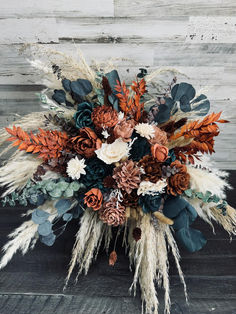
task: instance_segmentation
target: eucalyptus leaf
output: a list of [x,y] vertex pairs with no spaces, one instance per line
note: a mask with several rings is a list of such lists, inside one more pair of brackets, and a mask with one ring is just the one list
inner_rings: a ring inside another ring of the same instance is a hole
[[41,236],[40,234],[40,241],[46,245],[48,246],[52,246],[54,243],[56,239],[56,237],[54,233],[52,232],[46,236]]
[[32,214],[32,221],[37,224],[41,224],[45,222],[45,220],[46,222],[49,216],[49,213],[46,212],[40,209],[35,209]]
[[191,110],[196,111],[198,112],[198,116],[206,116],[210,109],[210,102],[205,95],[201,94],[201,95],[194,99],[191,103]]
[[49,192],[54,190],[56,186],[55,182],[50,181],[45,184],[45,189]]
[[74,181],[70,183],[69,188],[73,190],[74,191],[78,191],[80,189],[81,185],[81,184],[76,181]]
[[77,95],[83,97],[89,94],[92,90],[93,89],[92,86],[91,82],[85,79],[77,79],[76,81],[72,81],[70,85],[72,92]]
[[55,188],[54,190],[49,192],[49,195],[54,198],[58,198],[62,196],[62,192],[59,188]]
[[188,197],[192,197],[192,190],[190,189],[185,190],[184,192]]
[[57,183],[56,186],[56,187],[62,191],[64,191],[68,188],[69,184],[70,183],[63,181],[61,181]]
[[65,213],[71,208],[71,204],[72,204],[70,200],[66,199],[62,199],[58,201],[57,201],[55,205],[55,207],[57,210],[59,215],[63,215]]
[[65,213],[63,216],[63,220],[68,222],[72,220],[73,216],[71,213]]
[[44,236],[48,236],[52,231],[52,223],[48,221],[45,221],[45,222],[39,225],[38,227],[38,231],[39,235]]
[[72,197],[74,193],[73,189],[70,187],[68,187],[64,192],[63,196],[67,198]]
[[62,82],[63,88],[68,92],[72,91],[71,90],[71,86],[70,88],[71,81],[65,78],[62,80]]
[[115,86],[119,84],[117,83],[120,83],[120,80],[117,70],[113,70],[110,72],[105,74],[105,75],[107,78],[113,93],[115,96],[118,92],[115,90]]

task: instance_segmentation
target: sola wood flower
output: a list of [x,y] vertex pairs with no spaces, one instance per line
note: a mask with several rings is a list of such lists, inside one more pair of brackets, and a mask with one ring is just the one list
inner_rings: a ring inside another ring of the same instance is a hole
[[118,115],[117,111],[112,108],[111,106],[103,105],[104,106],[99,106],[94,109],[91,116],[93,122],[96,127],[101,128],[109,128],[113,127],[117,124],[118,120]]
[[102,193],[99,189],[95,188],[93,188],[86,193],[85,194],[84,203],[89,207],[96,211],[100,209],[102,205],[103,197]]
[[168,149],[166,146],[160,145],[156,143],[157,144],[155,144],[151,147],[151,151],[154,158],[156,158],[159,162],[163,162],[168,158],[168,154],[169,150]]
[[135,128],[136,132],[141,136],[147,138],[149,140],[154,137],[155,133],[155,131],[154,126],[148,123],[140,123],[135,126]]
[[126,219],[125,208],[126,207],[121,205],[116,197],[112,197],[109,201],[105,202],[99,212],[99,216],[101,220],[109,225],[116,226],[124,224],[124,223]]
[[165,179],[163,180],[164,179],[160,180],[155,183],[153,183],[149,181],[142,181],[139,186],[137,193],[137,195],[145,195],[147,194],[154,195],[158,193],[164,193],[164,189],[167,185],[167,183]]
[[114,132],[114,136],[117,138],[121,137],[124,140],[122,141],[128,142],[132,139],[131,138],[134,128],[135,124],[135,122],[133,119],[129,120],[124,119],[118,123],[115,127],[113,131]]
[[141,172],[140,168],[137,167],[136,163],[131,160],[126,160],[128,161],[125,161],[119,166],[115,168],[113,174],[113,178],[116,180],[118,188],[123,189],[126,193],[130,194],[131,193],[133,189],[137,189],[141,180]]
[[157,144],[155,143],[162,145],[166,145],[168,141],[167,137],[167,133],[159,128],[155,125],[153,126],[154,130],[154,134],[152,138],[148,140],[151,145]]
[[66,170],[69,177],[71,177],[73,179],[79,179],[81,175],[85,175],[86,173],[86,171],[84,170],[86,166],[85,161],[85,159],[83,159],[79,160],[78,157],[75,157],[70,160],[67,165],[67,170]]
[[178,194],[182,194],[183,192],[184,191],[188,189],[190,181],[190,176],[187,172],[187,167],[184,165],[180,163],[181,162],[177,160],[171,163],[171,168],[175,168],[176,169],[176,173],[172,176],[168,178],[168,185],[167,189],[169,193],[176,196]]
[[130,148],[130,146],[119,138],[120,139],[114,140],[116,141],[111,144],[103,143],[101,147],[97,150],[96,151],[97,157],[101,160],[107,164],[111,164],[119,161],[123,158],[128,156]]
[[143,169],[144,173],[142,177],[144,178],[142,179],[155,183],[162,178],[162,164],[159,162],[154,158],[152,156],[146,155],[140,160],[139,165]]
[[99,149],[101,147],[102,143],[100,139],[99,139],[94,131],[87,127],[79,129],[79,135],[71,139],[72,143],[73,143],[73,147],[76,152],[86,157],[86,158],[90,158],[94,156],[95,154],[95,150]]

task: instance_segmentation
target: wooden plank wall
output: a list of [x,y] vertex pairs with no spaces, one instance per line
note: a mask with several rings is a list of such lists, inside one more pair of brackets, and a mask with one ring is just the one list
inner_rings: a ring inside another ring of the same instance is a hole
[[0,110],[1,114],[0,126],[6,125],[6,120],[12,120],[11,112],[22,114],[41,109],[35,93],[38,88],[39,73],[30,67],[25,57],[18,54],[18,49],[25,43],[38,43],[75,55],[75,45],[80,47],[88,61],[94,58],[101,60],[112,58],[121,58],[115,62],[121,69],[123,79],[130,79],[140,66],[147,66],[151,70],[161,66],[168,66],[173,67],[187,74],[196,88],[201,89],[206,89],[212,104],[212,110],[225,110],[225,116],[231,120],[231,124],[223,127],[221,136],[217,139],[216,148],[217,152],[214,157],[220,168],[229,169],[236,169],[236,142],[234,136],[236,129],[236,73],[236,2],[232,0],[177,0],[64,0],[58,1],[54,0],[7,0],[0,3]]

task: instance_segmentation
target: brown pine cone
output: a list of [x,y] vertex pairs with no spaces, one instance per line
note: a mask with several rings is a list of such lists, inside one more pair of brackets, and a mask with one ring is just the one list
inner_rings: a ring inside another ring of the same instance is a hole
[[137,189],[141,180],[141,172],[139,168],[135,162],[131,160],[126,160],[119,166],[114,169],[113,174],[113,178],[116,180],[118,188],[123,189],[126,193],[130,194],[131,193],[133,189]]
[[152,156],[146,155],[139,161],[139,165],[144,171],[145,172],[142,176],[143,179],[150,182],[155,183],[160,179],[162,178],[162,163],[159,162],[154,158]]
[[189,187],[190,180],[190,176],[187,172],[187,167],[178,160],[175,161],[170,164],[171,168],[175,168],[176,173],[170,177],[168,179],[167,184],[168,182],[167,191],[168,193],[176,196],[178,193],[179,195],[183,193],[183,191],[187,190]]
[[139,198],[137,194],[137,191],[136,190],[132,190],[132,191],[129,195],[128,193],[124,191],[122,192],[123,198],[122,205],[124,205],[126,207],[136,208],[138,206],[138,202]]
[[121,205],[116,197],[112,197],[109,201],[105,202],[104,202],[103,206],[99,211],[99,216],[101,220],[109,225],[116,226],[121,225],[125,223],[126,217],[125,206]]
[[118,122],[118,115],[117,111],[112,108],[111,106],[104,105],[102,106],[95,107],[92,113],[91,118],[95,126],[99,128],[110,128],[115,126]]

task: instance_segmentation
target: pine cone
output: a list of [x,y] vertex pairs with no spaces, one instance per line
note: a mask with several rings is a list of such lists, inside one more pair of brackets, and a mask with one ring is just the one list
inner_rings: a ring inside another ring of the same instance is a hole
[[138,202],[139,198],[137,194],[137,191],[136,190],[132,190],[132,191],[129,195],[128,193],[124,191],[122,192],[123,198],[122,205],[124,205],[126,207],[136,208],[138,206]]
[[146,155],[139,161],[139,166],[142,167],[145,173],[142,176],[144,180],[149,181],[153,183],[155,183],[160,179],[162,178],[162,163],[159,162],[154,158],[152,156]]
[[101,210],[99,210],[99,216],[101,220],[109,225],[116,226],[124,224],[124,223],[126,219],[125,207],[121,205],[116,197],[112,197],[109,201],[106,202],[105,201]]
[[134,161],[130,160],[126,160],[119,166],[114,169],[113,174],[113,178],[116,180],[118,188],[119,188],[125,191],[125,192],[129,194],[131,193],[133,189],[137,189],[141,180],[141,172]]
[[108,128],[113,127],[117,124],[118,120],[118,114],[111,106],[103,105],[104,106],[99,106],[94,109],[91,116],[93,122],[96,127],[101,128]]

